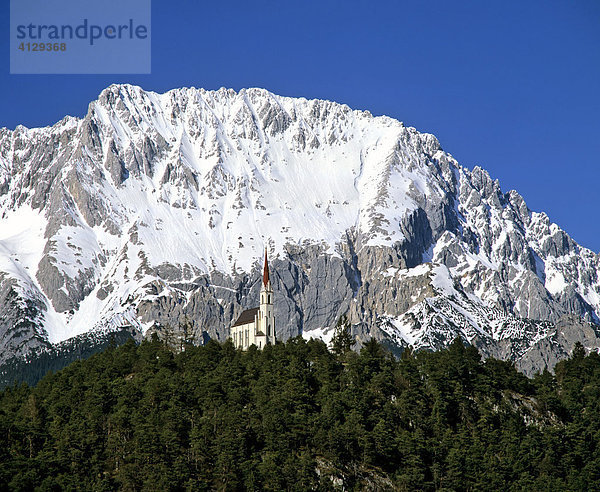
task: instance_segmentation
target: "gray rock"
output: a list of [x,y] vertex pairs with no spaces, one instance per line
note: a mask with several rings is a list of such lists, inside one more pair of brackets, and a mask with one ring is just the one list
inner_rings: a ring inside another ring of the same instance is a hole
[[[223,341],[241,310],[258,304],[261,264],[243,272],[230,261],[237,244],[239,256],[246,254],[245,238],[229,234],[241,216],[258,223],[273,212],[266,207],[270,186],[280,182],[282,169],[339,164],[329,161],[350,150],[359,170],[353,178],[361,209],[354,225],[326,245],[320,231],[308,231],[275,245],[271,262],[278,338],[282,339],[334,326],[340,315],[348,313],[358,345],[374,336],[398,351],[409,344],[428,349],[441,348],[458,336],[478,346],[484,355],[512,359],[528,373],[565,355],[576,336],[583,336],[590,349],[596,342],[584,320],[600,322],[600,256],[579,246],[544,214],[532,213],[518,192],[503,193],[497,180],[479,166],[467,171],[442,149],[437,139],[389,118],[380,118],[331,102],[281,98],[261,89],[212,91],[181,89],[157,96],[130,85],[114,85],[104,90],[83,119],[66,118],[49,129],[0,129],[0,213],[5,214],[25,206],[40,211],[47,219],[44,251],[36,271],[24,272],[19,280],[6,271],[0,287],[6,313],[0,335],[6,353],[23,353],[29,347],[46,343],[42,327],[49,304],[67,320],[89,296],[102,305],[101,325],[112,326],[115,319],[163,333],[189,318],[198,340],[210,337]],[[147,230],[163,231],[165,217],[177,217],[181,224],[201,209],[207,222],[198,227],[198,259],[179,261],[176,250],[163,258],[152,254],[163,246],[147,242]],[[334,220],[342,205],[335,196],[319,196],[314,210]],[[285,230],[294,204],[292,198],[277,212]],[[366,193],[359,183],[368,166],[377,166]],[[568,313],[580,320],[563,329],[573,334],[559,335],[560,322]],[[387,142],[364,140],[364,134],[379,127]],[[405,188],[393,188],[396,177],[415,177]],[[374,149],[382,152],[374,163],[364,156]],[[160,206],[162,217],[152,217],[151,208]],[[112,236],[100,245],[98,231]],[[205,229],[221,234],[203,238]],[[23,281],[32,288],[18,290]]]
[[593,350],[597,351],[600,346],[600,328],[596,325],[584,322],[578,317],[570,315],[560,319],[548,336],[538,341],[517,361],[516,366],[527,375],[532,375],[537,372],[542,372],[545,367],[552,372],[557,362],[571,355],[576,342],[580,342],[587,351]]
[[25,354],[31,351],[49,346],[46,334],[39,328],[42,322],[45,310],[45,306],[39,295],[24,295],[16,281],[0,273],[0,364],[8,360],[16,354]]

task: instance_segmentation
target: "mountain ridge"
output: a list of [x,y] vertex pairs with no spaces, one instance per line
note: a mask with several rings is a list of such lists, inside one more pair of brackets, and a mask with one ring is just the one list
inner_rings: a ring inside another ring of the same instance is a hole
[[[504,340],[505,326],[517,326],[517,318],[538,321],[539,337],[526,340],[531,348],[553,330],[539,328],[574,313],[585,322],[598,322],[600,309],[599,255],[580,246],[543,213],[531,212],[516,190],[503,193],[498,182],[479,166],[469,171],[443,150],[436,138],[386,116],[376,116],[328,101],[276,96],[263,89],[209,91],[187,88],[156,94],[131,85],[109,85],[81,118],[67,117],[49,128],[0,130],[0,224],[2,291],[15,298],[15,311],[0,329],[1,348],[17,353],[36,337],[52,344],[98,327],[131,325],[143,332],[168,324],[175,327],[182,315],[193,319],[197,330],[224,340],[230,321],[257,295],[252,281],[264,246],[268,247],[280,291],[278,324],[282,339],[300,333],[324,336],[340,315],[349,312],[355,336],[362,340],[371,335],[421,347],[426,333],[410,325],[408,313],[426,320],[425,310],[435,310],[447,332],[439,346],[450,336],[485,337],[492,346]],[[485,307],[498,309],[506,319],[497,323],[484,322],[464,313],[485,311]],[[404,291],[409,284],[415,303],[389,293]],[[16,319],[26,320],[29,326],[15,332]],[[459,301],[428,302],[438,297]],[[21,230],[12,223],[34,225]],[[19,221],[25,210],[30,220]]]

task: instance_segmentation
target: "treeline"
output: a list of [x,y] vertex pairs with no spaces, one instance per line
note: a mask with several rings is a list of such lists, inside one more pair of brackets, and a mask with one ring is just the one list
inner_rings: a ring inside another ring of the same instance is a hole
[[571,358],[558,364],[555,376],[547,372],[529,380],[509,363],[492,359],[482,361],[476,349],[455,341],[449,349],[434,353],[406,353],[398,360],[373,340],[355,354],[341,343],[334,354],[321,342],[295,338],[283,344],[241,352],[229,344],[210,343],[175,354],[157,340],[114,347],[42,379],[33,389],[25,385],[9,387],[0,394],[0,490],[474,490],[598,490],[600,486],[600,357],[577,348]]
[[10,359],[0,365],[0,390],[17,382],[25,382],[30,385],[34,385],[50,371],[56,372],[76,360],[86,359],[92,355],[103,350],[112,345],[120,345],[137,336],[132,329],[123,328],[112,332],[99,334],[95,333],[77,336],[56,346],[49,346],[44,350],[29,353],[26,357],[18,356]]

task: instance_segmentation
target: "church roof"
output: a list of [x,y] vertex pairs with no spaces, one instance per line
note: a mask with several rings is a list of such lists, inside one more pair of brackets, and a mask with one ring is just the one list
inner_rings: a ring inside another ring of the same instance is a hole
[[267,250],[265,247],[265,258],[264,262],[263,281],[263,285],[267,286],[269,282],[269,272],[267,254]]
[[250,323],[255,321],[255,317],[259,310],[259,307],[254,307],[256,308],[247,309],[242,312],[235,323],[231,326],[233,327]]

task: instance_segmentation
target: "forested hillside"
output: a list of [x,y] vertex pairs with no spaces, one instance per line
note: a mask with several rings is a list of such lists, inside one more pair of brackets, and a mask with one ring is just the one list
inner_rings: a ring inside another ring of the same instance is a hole
[[399,361],[373,340],[357,354],[341,343],[330,353],[322,342],[295,338],[283,344],[245,352],[236,351],[231,344],[211,342],[175,355],[157,340],[114,347],[43,378],[36,387],[14,386],[0,393],[0,490],[349,490],[598,490],[600,486],[600,357],[577,347],[571,358],[558,364],[555,376],[547,372],[529,380],[510,364],[492,359],[482,361],[476,349],[455,342],[448,349],[433,353],[405,351]]

